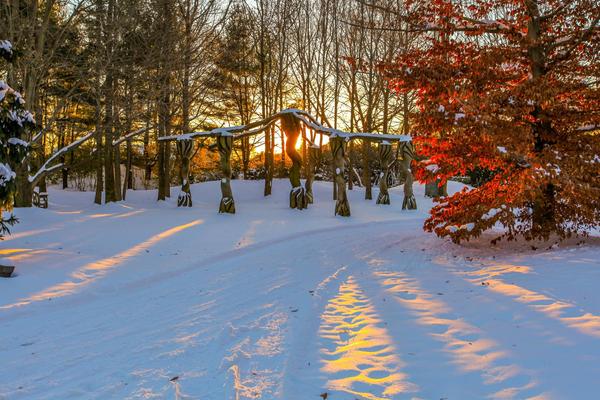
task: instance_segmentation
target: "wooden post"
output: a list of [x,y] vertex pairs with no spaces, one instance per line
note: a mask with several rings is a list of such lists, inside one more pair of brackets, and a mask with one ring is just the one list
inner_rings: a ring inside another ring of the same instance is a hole
[[332,155],[331,168],[333,177],[333,183],[332,198],[335,202],[338,199],[337,194],[338,194],[337,185],[337,180],[335,179],[336,173],[335,174],[336,168],[335,158],[333,156],[333,149],[332,151]]
[[229,135],[222,135],[217,138],[217,144],[220,157],[220,164],[222,173],[221,186],[222,197],[219,208],[219,213],[228,213],[235,214],[235,204],[230,182],[231,180],[231,171],[230,160],[233,143],[233,136]]
[[132,146],[131,139],[128,139],[126,143],[126,149],[127,155],[125,171],[125,178],[123,183],[122,192],[122,200],[126,200],[127,189],[132,189],[132,184],[133,180],[132,175]]
[[179,140],[176,142],[177,146],[177,151],[181,159],[180,175],[182,183],[182,187],[178,197],[177,203],[178,207],[184,206],[185,207],[192,207],[192,199],[189,180],[190,159],[192,155],[194,142],[190,138],[185,140]]
[[301,186],[300,173],[302,162],[302,158],[295,148],[297,140],[301,132],[301,126],[299,120],[291,114],[283,114],[281,117],[281,128],[287,138],[285,145],[286,151],[292,161],[292,165],[289,171],[289,177],[292,187],[290,194],[290,208],[304,209],[308,206],[304,188]]
[[345,154],[347,142],[343,138],[335,136],[330,139],[330,143],[335,169],[335,179],[337,190],[337,196],[335,211],[335,215],[346,216],[350,216],[351,214],[348,200],[346,192],[346,184],[344,176],[345,170]]
[[306,174],[307,176],[305,185],[307,204],[313,204],[314,198],[312,187],[314,181],[315,165],[317,164],[319,148],[315,144],[311,144],[308,148],[308,166]]
[[413,185],[413,179],[411,167],[411,163],[414,157],[414,148],[412,142],[400,142],[402,159],[401,164],[401,168],[405,176],[404,194],[404,198],[403,202],[402,209],[417,209],[417,205],[415,197],[414,197],[412,185]]
[[381,204],[390,205],[390,198],[388,190],[388,186],[389,170],[390,160],[392,152],[392,147],[390,143],[386,141],[382,141],[378,146],[378,150],[381,170],[382,170],[379,181],[379,189],[380,189],[376,204]]

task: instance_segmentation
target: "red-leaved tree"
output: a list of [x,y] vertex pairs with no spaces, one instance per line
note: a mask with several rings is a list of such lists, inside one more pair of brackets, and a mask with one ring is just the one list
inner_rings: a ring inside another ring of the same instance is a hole
[[600,226],[600,3],[596,0],[487,0],[483,1],[409,0],[406,9],[385,10],[396,14],[404,31],[422,33],[421,45],[401,55],[396,64],[385,67],[397,92],[417,92],[418,113],[413,116],[411,129],[419,152],[428,159],[416,166],[417,175],[422,181],[445,180],[478,169],[489,171],[492,178],[480,187],[466,190],[440,199],[425,224],[425,229],[450,238],[456,242],[478,236],[498,223],[505,227],[503,236],[510,240],[522,235],[526,239],[548,239],[553,233],[563,238]]

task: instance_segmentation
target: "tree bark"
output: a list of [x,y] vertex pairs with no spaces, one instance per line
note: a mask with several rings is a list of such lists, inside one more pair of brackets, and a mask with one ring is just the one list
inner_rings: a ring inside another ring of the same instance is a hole
[[[527,38],[529,44],[528,51],[528,56],[531,67],[533,83],[543,79],[547,72],[547,56],[544,47],[544,43],[541,37],[541,28],[540,13],[537,1],[526,1],[529,15]],[[532,207],[532,230],[534,234],[547,238],[550,232],[555,230],[556,212],[556,189],[552,183],[545,183],[539,189],[539,195],[534,201]],[[533,152],[542,153],[548,145],[553,144],[556,140],[551,118],[543,109],[540,100],[534,104],[531,114],[535,122],[532,126],[532,132],[534,139]]]
[[273,158],[274,156],[273,151],[272,136],[272,132],[273,128],[269,127],[265,132],[265,158],[264,162],[265,176],[264,192],[264,196],[270,196],[272,193],[273,167]]
[[371,170],[370,165],[371,145],[369,141],[363,140],[362,146],[363,170],[363,185],[365,188],[365,200],[372,200],[372,193]]
[[379,181],[379,186],[380,190],[376,204],[383,204],[390,205],[390,198],[388,188],[389,166],[390,166],[392,151],[392,147],[390,143],[384,143],[379,143],[378,153],[379,153],[380,166],[382,170]]
[[312,186],[313,186],[315,171],[315,166],[317,161],[319,149],[313,145],[308,146],[308,164],[306,172],[306,177],[305,188],[307,203],[312,205],[314,202],[314,198]]
[[32,207],[33,188],[31,184],[28,179],[29,175],[29,162],[30,161],[26,160],[22,163],[21,163],[15,167],[16,179],[16,183],[17,189],[15,195],[15,207]]
[[126,147],[126,153],[127,153],[126,157],[125,176],[123,184],[122,193],[122,200],[126,200],[127,189],[132,189],[132,151],[131,140],[127,140]]
[[345,154],[347,142],[343,138],[337,137],[333,137],[330,141],[330,146],[331,146],[335,169],[335,178],[337,190],[337,196],[335,211],[335,215],[338,215],[346,217],[351,215],[350,208],[346,192],[346,185],[344,177],[345,169]]
[[289,172],[289,177],[292,187],[290,194],[290,208],[302,209],[307,208],[307,201],[304,189],[301,184],[300,173],[302,163],[302,159],[296,148],[296,143],[302,128],[298,119],[290,114],[284,114],[281,118],[281,127],[287,139],[286,142],[286,151],[292,162]]
[[181,160],[181,166],[180,175],[182,183],[181,191],[179,194],[177,203],[178,207],[184,206],[185,207],[192,207],[192,197],[190,188],[189,177],[190,158],[192,157],[194,141],[192,140],[179,140],[177,143],[177,150]]
[[402,170],[405,175],[404,194],[402,209],[417,209],[417,205],[416,200],[414,196],[413,189],[413,177],[411,167],[412,160],[414,159],[414,148],[412,142],[401,142],[401,152],[402,156],[401,167]]
[[235,214],[235,204],[231,187],[231,170],[230,161],[233,144],[233,136],[219,136],[217,139],[217,144],[220,157],[220,164],[222,173],[221,186],[222,197],[219,208],[219,213],[228,213]]

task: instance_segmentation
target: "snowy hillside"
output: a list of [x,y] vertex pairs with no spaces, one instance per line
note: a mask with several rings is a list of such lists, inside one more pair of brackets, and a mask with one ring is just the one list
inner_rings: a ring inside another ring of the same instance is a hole
[[392,206],[380,206],[364,200],[360,189],[349,192],[352,218],[334,217],[330,183],[315,184],[315,204],[303,211],[288,209],[289,181],[276,181],[272,198],[262,197],[262,182],[233,181],[237,215],[217,214],[220,195],[218,181],[192,186],[194,208],[176,208],[176,193],[167,203],[155,203],[155,191],[129,191],[127,201],[106,206],[92,205],[93,194],[50,190],[50,209],[16,209],[21,222],[0,246],[4,263],[17,265],[17,277],[0,281],[0,399],[284,399],[288,400],[403,399],[593,399],[600,393],[600,241],[593,237],[581,246],[574,241],[553,249],[527,243],[489,247],[489,237],[460,247],[421,231],[431,201],[423,198],[423,187],[415,187],[419,211],[401,211],[401,189],[392,189]]

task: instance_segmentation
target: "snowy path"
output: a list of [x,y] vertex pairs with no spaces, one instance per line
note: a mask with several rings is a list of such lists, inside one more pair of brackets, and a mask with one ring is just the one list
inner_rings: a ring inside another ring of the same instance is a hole
[[286,209],[288,183],[279,181],[272,198],[262,199],[260,183],[234,182],[238,215],[217,215],[218,184],[194,185],[194,209],[177,209],[172,202],[156,205],[153,192],[135,192],[127,202],[103,207],[90,205],[90,194],[51,192],[50,210],[17,210],[23,221],[10,239],[0,244],[0,255],[18,265],[19,277],[0,281],[0,399],[316,399],[326,392],[329,399],[455,399],[512,398],[565,399],[594,398],[600,389],[600,265],[600,247],[596,244],[508,255],[479,244],[459,248],[420,231],[429,202],[421,197],[419,212],[400,212],[401,194],[394,189],[391,208],[364,201],[358,191],[350,193],[353,218],[333,218],[329,185],[317,184],[316,205],[302,212]]

